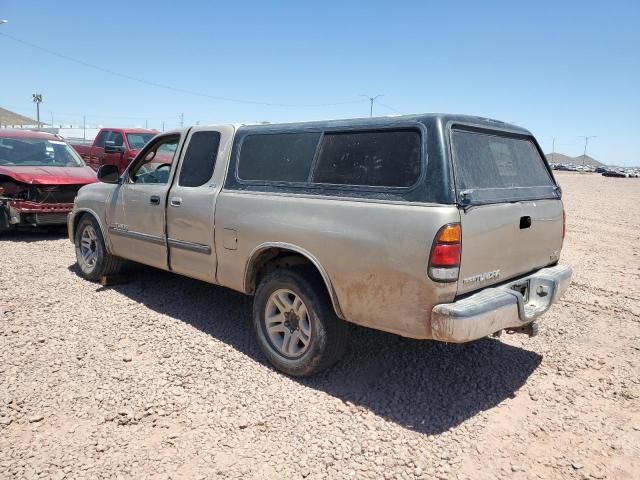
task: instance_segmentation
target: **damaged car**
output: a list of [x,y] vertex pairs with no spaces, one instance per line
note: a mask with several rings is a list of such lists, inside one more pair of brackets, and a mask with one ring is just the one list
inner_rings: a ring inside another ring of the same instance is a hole
[[60,226],[66,224],[68,214],[73,208],[73,203],[79,188],[96,181],[95,172],[83,162],[82,158],[60,136],[43,132],[9,129],[0,129],[0,233],[21,227]]

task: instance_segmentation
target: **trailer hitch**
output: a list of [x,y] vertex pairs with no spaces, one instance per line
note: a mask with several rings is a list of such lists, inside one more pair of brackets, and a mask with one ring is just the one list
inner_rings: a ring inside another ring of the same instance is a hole
[[539,325],[535,322],[530,323],[530,324],[520,327],[509,328],[505,329],[507,334],[514,334],[519,333],[526,334],[530,337],[534,337],[538,335],[539,329]]

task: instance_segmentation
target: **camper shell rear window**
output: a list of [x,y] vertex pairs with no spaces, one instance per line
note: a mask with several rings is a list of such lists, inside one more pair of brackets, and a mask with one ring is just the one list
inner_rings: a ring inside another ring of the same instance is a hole
[[451,149],[456,189],[460,203],[492,203],[510,201],[518,201],[559,197],[559,191],[539,150],[532,138],[522,135],[513,135],[506,132],[480,130],[454,126],[451,130]]

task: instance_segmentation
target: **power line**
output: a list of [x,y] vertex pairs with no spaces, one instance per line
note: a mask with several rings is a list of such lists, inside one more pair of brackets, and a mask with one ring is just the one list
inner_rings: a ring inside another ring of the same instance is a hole
[[[119,115],[108,115],[92,113],[88,113],[68,112],[55,110],[51,112],[56,114],[56,116],[62,115],[65,116],[80,117],[85,116],[89,118],[99,119],[134,120],[155,120],[160,121],[167,117],[142,117]],[[3,104],[3,107],[11,109],[17,112],[23,109],[22,108],[14,105]]]
[[289,107],[293,108],[298,107],[302,108],[319,107],[335,106],[361,103],[361,100],[356,100],[337,102],[309,104],[279,103],[266,102],[211,95],[204,93],[163,84],[136,77],[111,70],[49,49],[4,33],[0,33],[3,36],[13,41],[44,52],[49,54],[84,66],[101,72],[147,85],[189,95],[207,98],[214,100],[245,104],[278,107]]
[[403,113],[398,110],[390,106],[379,101],[378,100],[378,104],[383,107],[396,113],[401,115],[405,115]]

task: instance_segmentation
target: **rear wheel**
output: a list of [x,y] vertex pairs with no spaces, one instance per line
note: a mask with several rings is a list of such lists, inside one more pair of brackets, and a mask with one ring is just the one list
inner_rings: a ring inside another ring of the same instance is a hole
[[124,261],[119,257],[111,255],[107,252],[101,231],[95,219],[89,215],[85,215],[80,220],[75,235],[75,246],[77,262],[82,276],[87,279],[93,281],[97,281],[103,276],[118,273]]
[[347,325],[334,312],[324,285],[313,271],[301,268],[288,270],[276,270],[265,277],[260,283],[254,299],[253,315],[254,329],[260,346],[266,357],[279,370],[291,376],[308,376],[325,369],[340,359],[346,349]]

